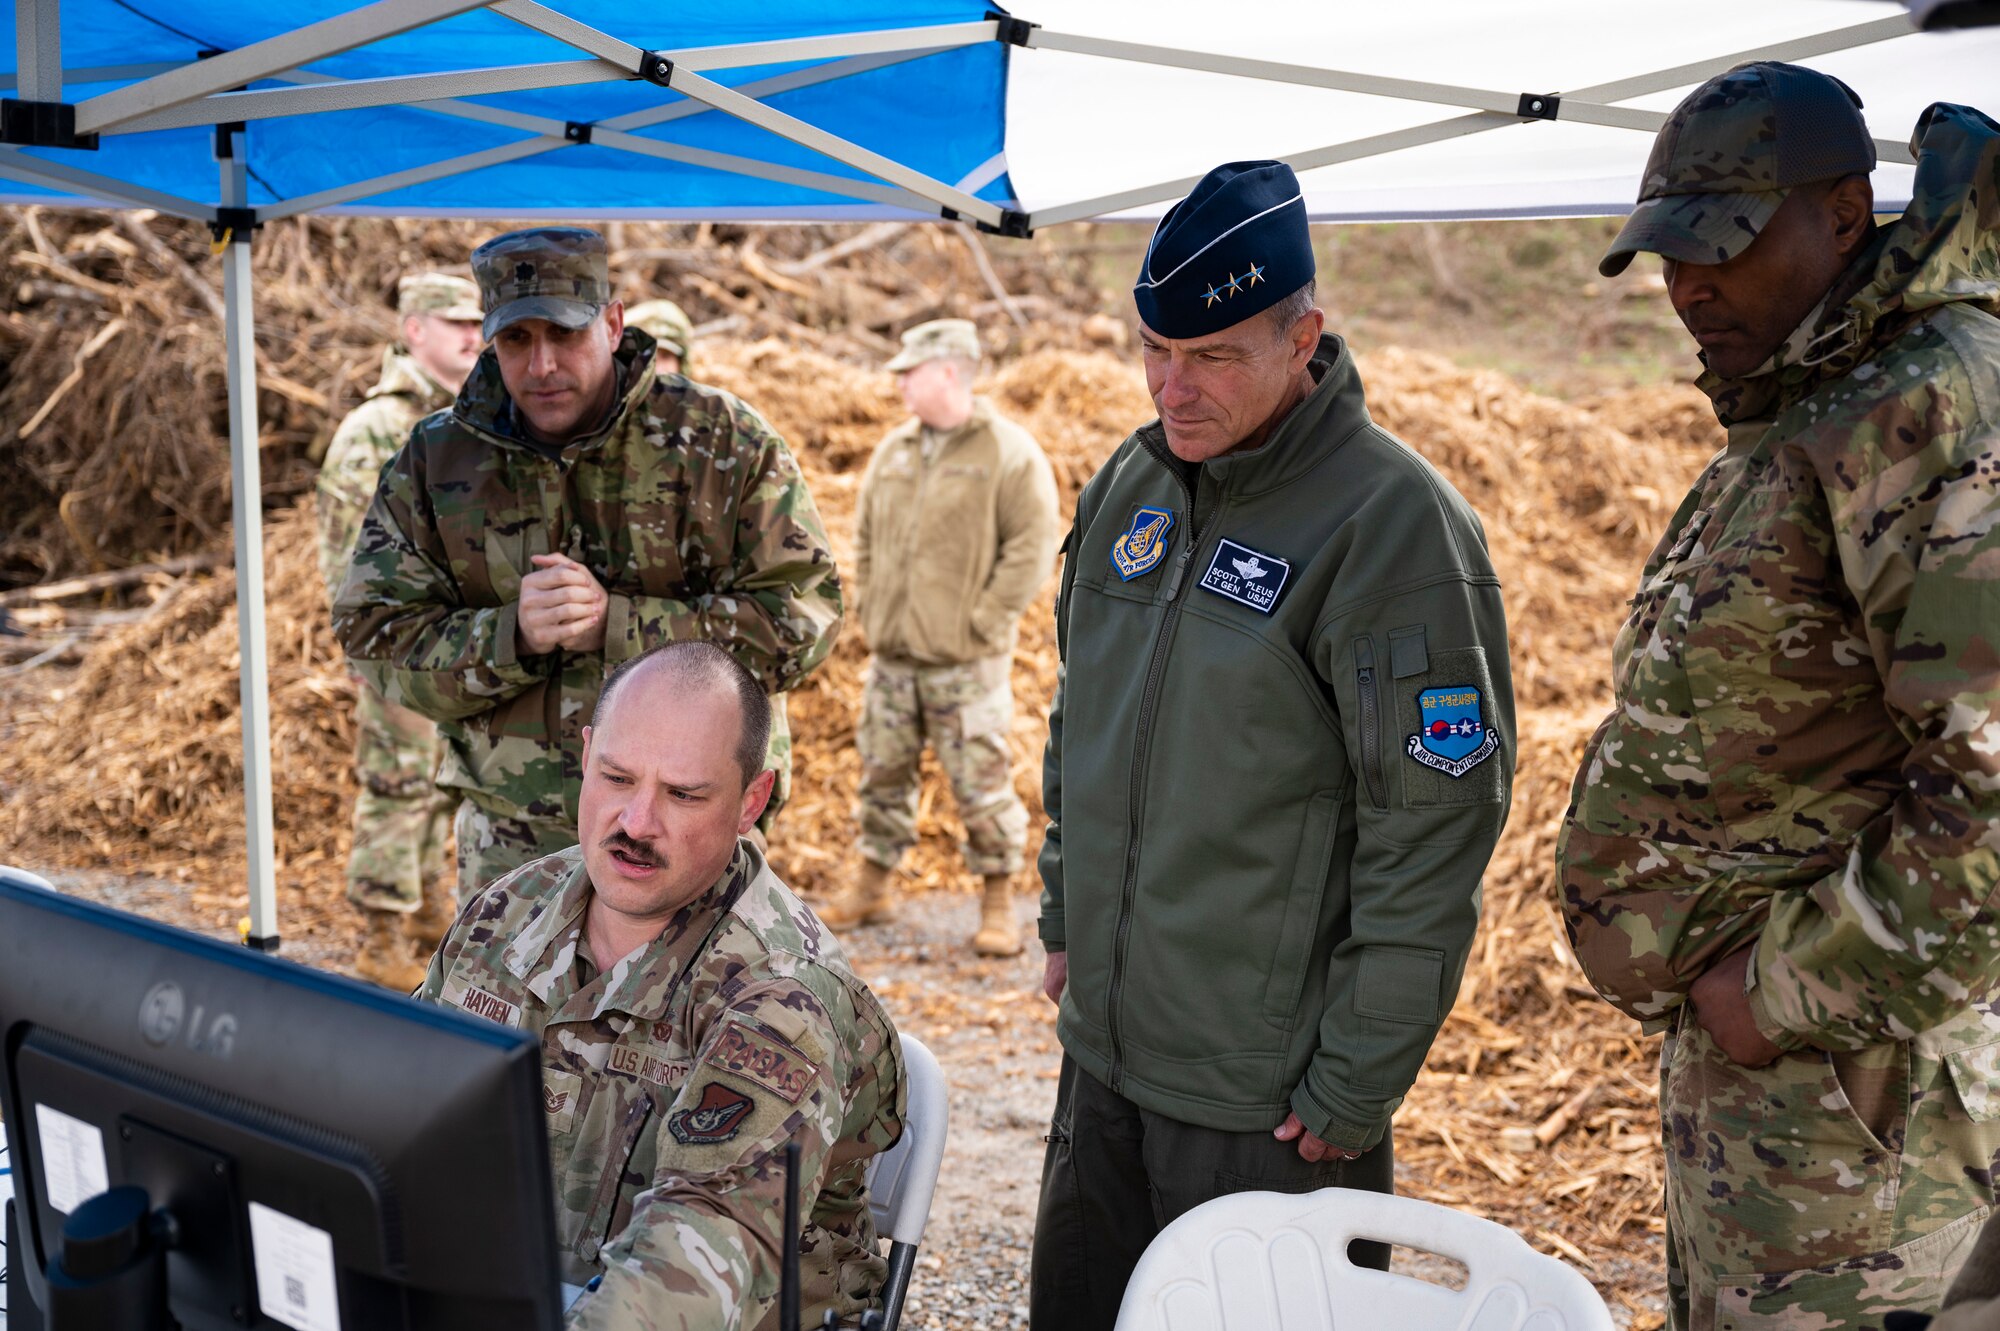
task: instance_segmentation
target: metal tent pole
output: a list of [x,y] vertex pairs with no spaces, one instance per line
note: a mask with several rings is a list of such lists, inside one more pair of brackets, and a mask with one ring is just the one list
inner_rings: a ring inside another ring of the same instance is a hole
[[[227,387],[232,468],[232,511],[235,540],[249,919],[246,945],[269,953],[279,948],[275,884],[274,827],[270,761],[270,728],[259,450],[251,259],[252,227],[217,232],[223,243]],[[247,205],[244,135],[236,129],[223,132],[217,146],[229,154],[222,160],[222,200],[231,209]]]

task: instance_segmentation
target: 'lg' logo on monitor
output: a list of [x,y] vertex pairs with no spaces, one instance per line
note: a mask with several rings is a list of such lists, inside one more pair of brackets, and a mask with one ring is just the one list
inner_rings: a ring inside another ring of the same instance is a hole
[[142,1001],[139,1016],[139,1028],[143,1038],[154,1046],[163,1047],[175,1041],[185,1028],[185,1044],[190,1050],[223,1059],[232,1056],[237,1026],[236,1017],[220,1012],[210,1019],[204,1007],[197,1005],[189,1014],[187,1001],[179,985],[171,981],[163,981],[150,989]]

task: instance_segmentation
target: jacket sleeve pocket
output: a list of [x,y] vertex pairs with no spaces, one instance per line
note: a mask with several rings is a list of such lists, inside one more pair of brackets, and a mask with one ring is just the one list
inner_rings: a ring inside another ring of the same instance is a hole
[[1950,1051],[1944,1059],[1968,1116],[1975,1122],[1991,1122],[2000,1119],[2000,1042],[1982,1046]]
[[1435,1026],[1441,1020],[1440,999],[1445,954],[1435,949],[1371,944],[1362,948],[1355,991],[1355,1009],[1358,1015],[1387,1021]]

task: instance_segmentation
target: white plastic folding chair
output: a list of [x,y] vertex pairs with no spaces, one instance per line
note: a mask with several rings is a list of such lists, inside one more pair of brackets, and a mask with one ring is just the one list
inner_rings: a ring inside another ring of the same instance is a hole
[[884,1294],[884,1331],[897,1331],[917,1252],[925,1230],[946,1141],[949,1116],[947,1086],[936,1059],[922,1042],[909,1034],[900,1035],[907,1080],[907,1108],[904,1130],[896,1145],[870,1162],[867,1178],[870,1208],[878,1232],[891,1240]]
[[[1306,1194],[1251,1192],[1222,1197],[1191,1210],[1166,1227],[1143,1254],[1124,1294],[1116,1331],[1436,1331],[1612,1331],[1606,1304],[1584,1277],[1558,1259],[1537,1252],[1501,1225],[1432,1203],[1334,1187]],[[1358,1238],[1384,1242],[1451,1257],[1467,1268],[1467,1283],[1459,1290],[1418,1278],[1355,1266],[1347,1257],[1348,1244]]]

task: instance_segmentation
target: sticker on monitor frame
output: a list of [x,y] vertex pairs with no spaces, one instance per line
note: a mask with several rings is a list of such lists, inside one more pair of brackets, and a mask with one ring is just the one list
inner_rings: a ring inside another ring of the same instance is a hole
[[1122,581],[1129,581],[1150,571],[1159,564],[1167,552],[1170,534],[1176,520],[1173,511],[1149,506],[1142,506],[1136,509],[1127,528],[1114,543],[1111,549],[1111,560]]
[[330,1233],[254,1201],[247,1203],[253,1263],[260,1310],[267,1318],[300,1331],[341,1331],[334,1252]]
[[81,1203],[109,1189],[108,1170],[102,1132],[97,1126],[40,1103],[35,1106],[41,1169],[50,1206],[66,1215],[74,1211]]
[[1225,539],[1220,541],[1209,566],[1199,584],[1202,588],[1268,615],[1273,611],[1290,573],[1290,562],[1251,549],[1236,542]]
[[1483,722],[1480,690],[1470,686],[1460,685],[1422,690],[1417,697],[1421,730],[1408,738],[1407,755],[1415,761],[1457,780],[1497,751],[1498,738]]

